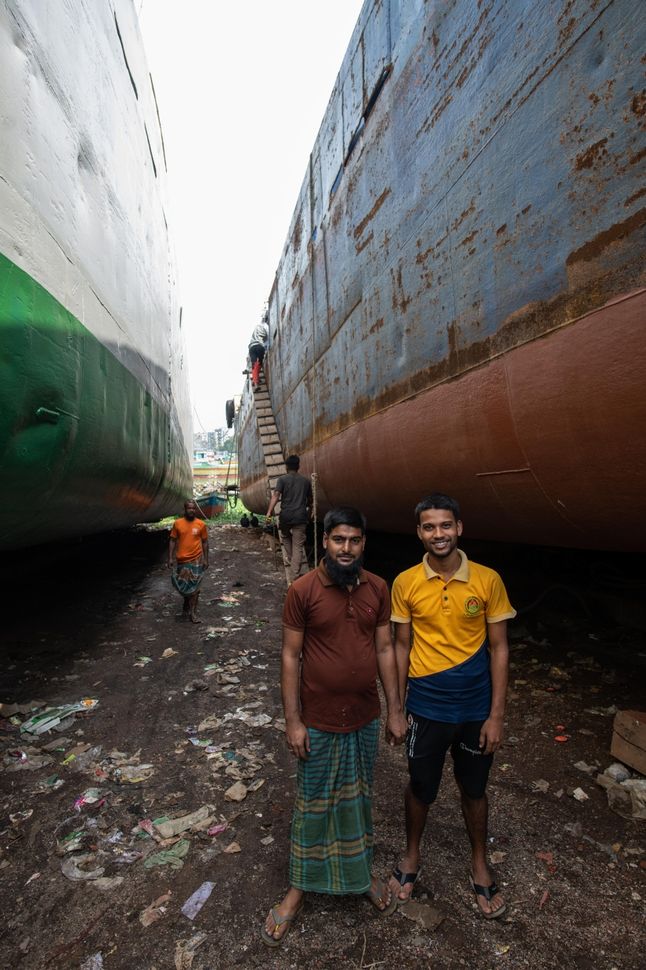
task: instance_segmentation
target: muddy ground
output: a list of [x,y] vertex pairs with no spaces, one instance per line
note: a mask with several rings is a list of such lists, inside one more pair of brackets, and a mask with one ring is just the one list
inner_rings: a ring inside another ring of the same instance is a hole
[[[629,821],[609,810],[605,792],[575,762],[607,767],[614,708],[643,707],[644,636],[591,622],[554,626],[539,611],[512,626],[512,671],[506,741],[491,776],[491,855],[509,906],[504,919],[489,923],[479,917],[469,888],[467,846],[450,771],[431,814],[416,898],[433,930],[409,918],[404,910],[380,919],[363,898],[311,897],[281,949],[270,951],[260,941],[259,928],[267,910],[285,888],[288,835],[294,786],[294,764],[285,748],[279,694],[280,615],[285,582],[262,531],[211,524],[212,566],[204,581],[200,626],[185,625],[177,616],[180,604],[164,567],[165,535],[139,533],[116,553],[98,543],[64,562],[53,558],[44,570],[9,588],[14,609],[5,613],[0,675],[0,702],[61,705],[92,697],[100,703],[63,728],[28,740],[19,728],[29,713],[0,719],[0,966],[5,970],[76,968],[116,970],[216,970],[229,967],[322,968],[548,968],[630,970],[643,966],[646,822]],[[376,868],[385,873],[397,862],[402,840],[402,794],[406,775],[402,749],[381,748],[375,790]],[[186,815],[204,807],[202,827],[165,840],[149,821]],[[191,922],[180,910],[188,898],[206,881],[215,883],[209,898]],[[224,793],[238,780],[250,789],[242,801],[230,801]],[[143,921],[141,913],[161,897],[166,897]],[[571,794],[577,788],[588,797],[580,801]]]

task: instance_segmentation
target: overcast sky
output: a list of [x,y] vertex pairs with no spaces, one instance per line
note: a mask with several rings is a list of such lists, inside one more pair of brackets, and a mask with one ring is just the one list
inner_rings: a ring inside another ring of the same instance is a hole
[[154,79],[168,158],[171,224],[178,257],[181,298],[188,344],[194,430],[224,427],[225,400],[241,392],[249,336],[260,317],[269,293],[314,141],[363,0],[244,0],[136,0],[149,66]]

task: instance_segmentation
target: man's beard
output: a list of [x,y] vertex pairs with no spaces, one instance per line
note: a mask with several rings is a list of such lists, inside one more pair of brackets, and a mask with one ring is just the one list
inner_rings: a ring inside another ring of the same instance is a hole
[[363,555],[356,559],[349,565],[345,566],[340,564],[326,553],[323,560],[325,568],[330,578],[334,584],[340,587],[355,586],[357,582],[363,563]]

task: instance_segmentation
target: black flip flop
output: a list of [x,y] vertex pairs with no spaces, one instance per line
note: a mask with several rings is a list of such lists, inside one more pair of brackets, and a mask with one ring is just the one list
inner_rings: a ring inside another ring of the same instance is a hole
[[[399,884],[401,888],[408,884],[415,884],[421,873],[421,867],[418,867],[415,872],[404,873],[398,866],[393,869],[392,874],[393,876]],[[397,895],[396,897],[398,906],[404,905],[409,901],[412,895],[412,890],[406,899],[402,899]]]
[[[489,902],[500,892],[495,881],[493,881],[487,886],[483,886],[475,883],[472,877],[470,877],[470,884],[473,891],[477,896],[481,896]],[[485,919],[496,919],[503,915],[506,911],[506,904],[502,905],[489,913],[484,912],[479,905],[478,908]]]

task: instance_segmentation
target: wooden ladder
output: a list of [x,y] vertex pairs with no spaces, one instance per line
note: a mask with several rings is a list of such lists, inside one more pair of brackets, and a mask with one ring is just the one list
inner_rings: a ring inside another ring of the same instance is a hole
[[269,395],[262,371],[261,370],[260,382],[253,392],[257,423],[267,472],[268,488],[268,501],[279,476],[285,473],[285,463]]
[[[253,390],[253,394],[258,430],[267,473],[267,504],[276,485],[278,477],[286,472],[285,463],[269,394],[263,373],[261,369],[259,384]],[[280,531],[275,526],[275,535],[277,539],[281,562],[285,571],[285,577],[287,582],[287,571],[285,567],[285,552]],[[278,514],[275,510],[274,523]]]

